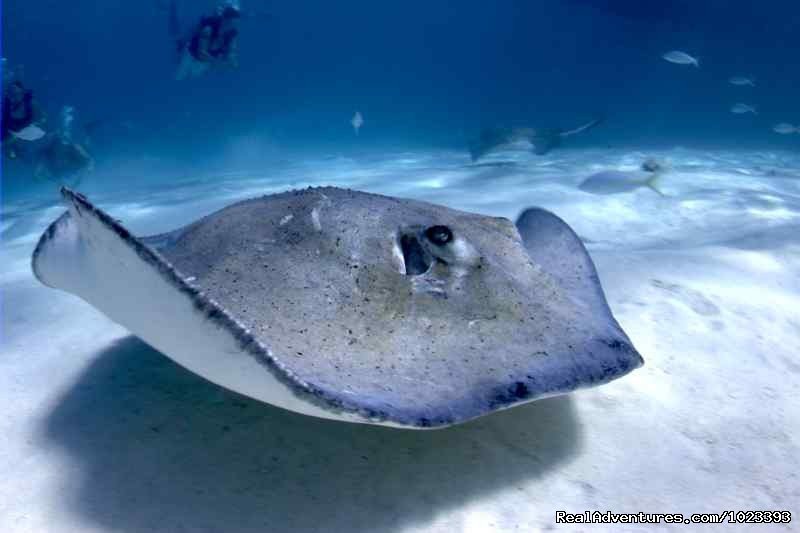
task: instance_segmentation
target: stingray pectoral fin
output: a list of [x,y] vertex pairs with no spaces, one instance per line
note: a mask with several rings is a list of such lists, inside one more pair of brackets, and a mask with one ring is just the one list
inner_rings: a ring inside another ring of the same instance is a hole
[[503,145],[512,141],[515,133],[513,129],[502,127],[486,127],[481,129],[478,137],[470,142],[468,146],[472,161],[474,162]]
[[519,216],[516,225],[528,253],[532,260],[553,278],[576,301],[588,306],[593,322],[594,340],[590,343],[598,347],[592,354],[587,354],[584,369],[599,365],[603,367],[603,373],[591,372],[588,383],[596,381],[598,375],[612,379],[642,365],[643,360],[613,316],[605,298],[595,266],[579,237],[567,223],[552,213],[540,208],[528,208]]
[[560,137],[556,134],[542,133],[537,135],[532,136],[530,140],[533,153],[537,155],[544,155],[560,144]]
[[63,188],[62,192],[69,209],[49,227],[40,240],[34,253],[32,267],[37,278],[46,285],[75,294],[184,367],[224,387],[271,404],[308,415],[350,421],[363,421],[353,412],[343,412],[317,398],[309,386],[298,381],[271,356],[268,349],[259,342],[227,312],[188,283],[185,278],[156,252],[132,235],[112,218],[79,195]]

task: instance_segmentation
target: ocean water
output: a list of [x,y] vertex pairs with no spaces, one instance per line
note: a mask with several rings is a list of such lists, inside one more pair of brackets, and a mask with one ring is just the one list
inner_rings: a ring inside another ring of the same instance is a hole
[[[794,530],[800,501],[800,402],[800,135],[774,132],[776,123],[800,124],[796,54],[800,6],[791,2],[656,2],[563,0],[548,2],[242,2],[239,68],[175,82],[175,46],[168,36],[166,2],[8,1],[2,3],[2,56],[33,91],[54,129],[64,105],[75,108],[75,135],[96,161],[92,173],[38,180],[30,160],[3,158],[0,227],[0,431],[0,531],[620,531],[620,525],[556,524],[556,511],[683,514],[747,510],[791,511],[793,523],[769,526],[776,531]],[[514,220],[525,207],[542,206],[564,219],[581,237],[595,263],[610,307],[646,364],[613,383],[503,411],[464,425],[432,432],[414,432],[326,421],[287,412],[229,392],[181,368],[74,295],[44,287],[30,272],[31,253],[44,229],[65,210],[57,189],[67,182],[139,236],[174,229],[238,200],[309,186],[330,185],[419,200]],[[540,156],[521,143],[472,162],[467,147],[483,126],[573,128],[597,116],[604,122]],[[667,166],[655,191],[646,187],[610,194],[592,194],[579,186],[600,170],[635,172],[650,158]],[[624,531],[703,530],[757,531],[759,525],[670,525],[626,524]],[[214,10],[215,2],[178,2],[183,26]],[[666,62],[661,55],[679,49],[699,58],[700,68]],[[733,114],[729,108],[740,102],[756,107],[758,114]],[[730,76],[748,76],[756,86],[734,86]],[[357,110],[365,120],[357,135],[350,121]]]

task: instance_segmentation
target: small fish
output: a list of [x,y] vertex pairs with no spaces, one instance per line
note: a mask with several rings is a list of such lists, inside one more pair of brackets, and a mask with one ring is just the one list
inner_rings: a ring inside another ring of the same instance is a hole
[[729,79],[729,83],[738,86],[750,86],[754,87],[755,84],[753,79],[741,76],[734,76]]
[[773,131],[780,134],[785,134],[800,133],[800,128],[788,123],[779,123],[773,127]]
[[611,170],[598,172],[592,175],[587,178],[578,186],[582,191],[591,193],[604,195],[631,192],[641,187],[647,187],[662,196],[665,196],[662,191],[658,188],[658,181],[663,172],[630,172]]
[[675,64],[688,65],[694,65],[695,67],[699,67],[699,59],[691,56],[684,52],[680,51],[670,51],[662,56],[665,60]]
[[358,135],[359,131],[363,124],[364,120],[362,114],[357,110],[351,120],[351,124],[354,129],[356,135]]
[[755,108],[749,105],[742,103],[736,103],[731,107],[730,111],[735,114],[743,114],[747,113],[758,114]]
[[34,141],[39,139],[45,136],[46,132],[38,126],[34,124],[32,124],[18,131],[10,131],[11,135],[16,138],[21,140],[28,141]]

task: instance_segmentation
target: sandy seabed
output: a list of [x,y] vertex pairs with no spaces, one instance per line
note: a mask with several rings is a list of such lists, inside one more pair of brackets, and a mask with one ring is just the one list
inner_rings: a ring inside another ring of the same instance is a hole
[[[90,183],[81,191],[139,235],[170,230],[236,200],[309,185],[333,185],[440,203],[451,207],[514,219],[525,206],[540,205],[563,217],[584,240],[597,266],[611,309],[645,359],[644,367],[608,385],[534,403],[446,430],[418,432],[332,422],[290,413],[226,391],[180,368],[76,297],[41,286],[30,272],[30,255],[42,230],[63,211],[55,196],[4,202],[1,221],[0,321],[0,532],[139,532],[340,531],[344,532],[621,531],[780,531],[800,529],[800,282],[800,153],[675,150],[656,152],[565,149],[542,158],[523,153],[502,154],[472,166],[461,152],[438,151],[371,154],[352,158],[330,156],[286,162],[271,170],[196,177],[156,186],[95,187]],[[744,510],[789,510],[795,520],[785,525],[558,525],[554,517],[558,510],[579,513],[587,510],[684,514]],[[662,180],[664,197],[644,188],[628,193],[599,196],[576,188],[592,171],[635,168],[651,155],[670,161],[672,169]]]

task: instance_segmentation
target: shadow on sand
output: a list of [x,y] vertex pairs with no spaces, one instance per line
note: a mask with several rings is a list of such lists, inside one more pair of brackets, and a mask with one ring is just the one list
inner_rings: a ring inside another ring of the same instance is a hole
[[327,421],[286,412],[222,389],[185,370],[132,336],[107,347],[63,396],[43,424],[44,439],[64,449],[83,474],[68,504],[84,519],[114,531],[208,532],[213,531],[322,531],[373,532],[425,526],[440,513],[534,479],[563,464],[579,451],[581,438],[572,400],[567,396],[536,402],[450,429],[420,432]]

